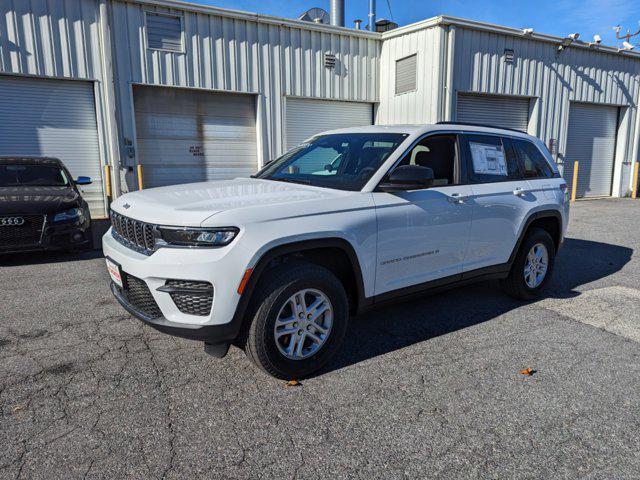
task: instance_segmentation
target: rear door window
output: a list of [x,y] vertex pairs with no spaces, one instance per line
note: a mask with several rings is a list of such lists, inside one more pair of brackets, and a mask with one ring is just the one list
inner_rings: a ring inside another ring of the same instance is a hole
[[509,143],[498,136],[480,135],[464,135],[464,140],[463,144],[467,160],[467,168],[471,183],[489,183],[516,180],[521,177],[517,162]]
[[531,179],[540,178],[549,178],[554,176],[554,172],[539,149],[531,142],[526,140],[512,139],[511,141],[519,159],[522,170],[525,178]]

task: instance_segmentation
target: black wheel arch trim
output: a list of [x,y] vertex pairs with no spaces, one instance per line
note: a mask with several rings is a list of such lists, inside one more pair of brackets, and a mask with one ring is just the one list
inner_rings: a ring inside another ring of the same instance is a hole
[[358,305],[358,311],[360,311],[364,305],[371,301],[365,297],[364,290],[364,281],[359,259],[353,247],[350,242],[342,238],[336,237],[327,237],[293,242],[275,246],[261,255],[254,267],[246,286],[242,294],[234,315],[232,322],[239,332],[248,308],[251,299],[257,285],[265,269],[272,260],[285,255],[297,253],[301,253],[305,251],[326,248],[337,248],[343,251],[347,255],[356,280],[356,289]]
[[548,209],[531,213],[525,222],[521,232],[509,258],[508,263],[509,269],[513,263],[528,230],[534,221],[544,218],[555,218],[559,223],[559,235],[558,242],[556,246],[558,249],[562,243],[562,225],[563,219],[560,211],[552,209]]

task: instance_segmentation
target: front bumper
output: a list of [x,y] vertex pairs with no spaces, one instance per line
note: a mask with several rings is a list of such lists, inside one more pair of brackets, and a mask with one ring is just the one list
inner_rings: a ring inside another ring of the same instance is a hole
[[[248,261],[242,254],[242,249],[235,249],[230,246],[216,249],[182,248],[161,248],[149,256],[126,247],[114,238],[110,230],[103,236],[103,247],[104,255],[119,264],[125,277],[133,277],[144,284],[147,295],[151,296],[159,312],[151,316],[136,308],[114,284],[110,285],[112,292],[118,301],[128,312],[159,331],[180,337],[214,343],[227,342],[233,340],[239,332],[242,316],[236,313],[240,298],[237,290]],[[213,287],[213,301],[208,315],[190,315],[181,311],[165,288],[168,280],[180,280],[196,282],[209,282]]]
[[112,281],[111,286],[111,290],[116,299],[124,309],[132,315],[158,331],[171,335],[192,340],[199,340],[207,343],[214,344],[230,342],[237,337],[239,330],[239,326],[236,322],[220,325],[197,325],[172,322],[163,317],[152,318],[137,310],[131,305],[127,301]]

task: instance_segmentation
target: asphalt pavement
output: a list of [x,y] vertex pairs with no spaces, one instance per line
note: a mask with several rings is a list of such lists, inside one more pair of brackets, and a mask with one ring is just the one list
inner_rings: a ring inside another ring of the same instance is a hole
[[[367,478],[640,478],[640,259],[640,200],[578,201],[573,207],[567,242],[559,254],[555,276],[543,299],[526,305],[507,298],[492,282],[464,287],[407,304],[394,305],[352,320],[342,353],[320,374],[293,388],[262,374],[235,348],[221,361],[205,355],[201,344],[160,334],[127,315],[110,295],[104,262],[99,251],[80,254],[15,255],[0,261],[0,478]],[[532,376],[519,373],[531,367]]]

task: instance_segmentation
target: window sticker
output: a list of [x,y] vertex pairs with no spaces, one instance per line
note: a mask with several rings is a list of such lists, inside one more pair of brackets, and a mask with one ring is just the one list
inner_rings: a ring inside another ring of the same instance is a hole
[[469,142],[472,157],[474,172],[477,174],[483,174],[504,176],[508,176],[505,154],[501,145],[488,144],[473,142]]

